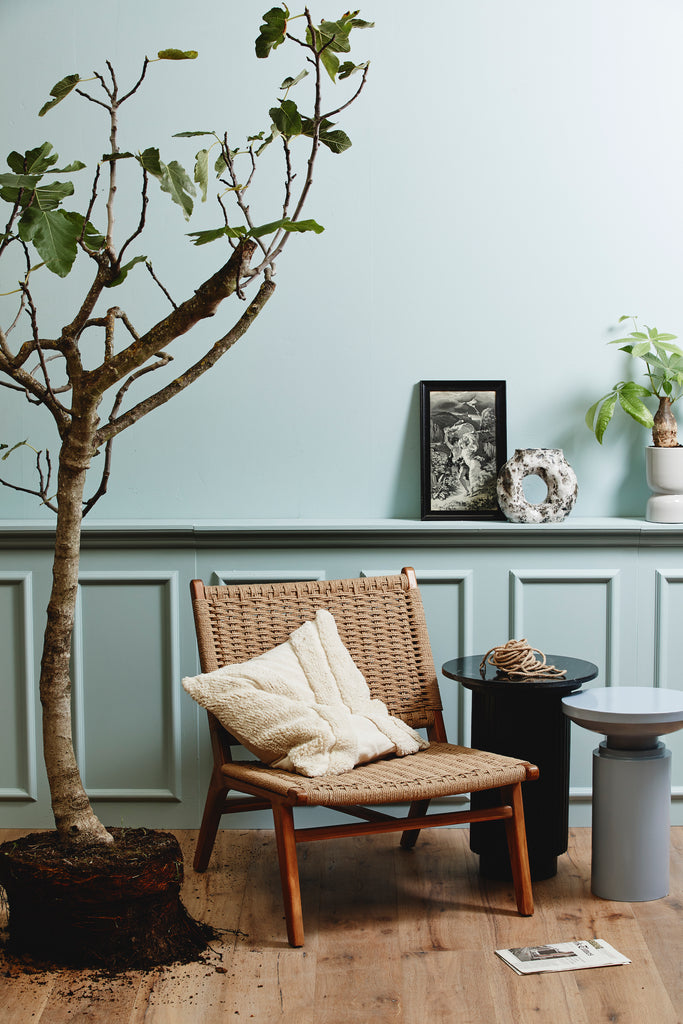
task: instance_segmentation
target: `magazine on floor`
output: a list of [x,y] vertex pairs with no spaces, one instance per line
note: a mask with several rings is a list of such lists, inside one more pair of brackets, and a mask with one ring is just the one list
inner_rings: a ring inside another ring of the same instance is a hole
[[628,964],[632,962],[603,940],[593,939],[496,950],[498,956],[520,975],[545,972],[552,972]]

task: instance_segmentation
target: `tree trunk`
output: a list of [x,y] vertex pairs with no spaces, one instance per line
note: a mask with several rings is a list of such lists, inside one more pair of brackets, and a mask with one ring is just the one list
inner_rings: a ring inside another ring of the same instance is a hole
[[43,711],[44,756],[56,826],[62,841],[76,845],[112,842],[112,838],[93,812],[83,786],[76,760],[72,738],[70,661],[77,595],[83,498],[86,474],[92,455],[92,439],[98,422],[93,410],[89,416],[75,419],[67,435],[63,438],[60,454],[57,501],[58,505],[53,570],[53,583],[47,612],[40,680],[40,694]]
[[677,425],[676,420],[671,410],[671,399],[667,396],[661,396],[659,400],[659,407],[654,417],[654,426],[652,432],[654,447],[678,447],[677,434]]

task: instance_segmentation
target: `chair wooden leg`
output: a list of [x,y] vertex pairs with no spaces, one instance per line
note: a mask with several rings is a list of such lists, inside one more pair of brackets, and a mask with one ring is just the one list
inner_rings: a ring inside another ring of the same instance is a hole
[[501,789],[503,800],[511,805],[513,812],[513,816],[505,821],[506,833],[517,906],[520,915],[530,916],[534,913],[533,897],[529,864],[521,786],[521,782]]
[[[412,830],[408,829],[402,833],[400,843],[401,848],[408,850],[413,848],[417,841],[421,829],[416,829]],[[428,809],[430,803],[429,799],[413,801],[410,806],[408,817],[417,817],[425,815]]]
[[287,930],[289,943],[294,947],[304,946],[303,919],[293,814],[291,806],[273,802],[273,812]]
[[199,872],[205,871],[208,865],[213,848],[227,794],[229,790],[221,779],[213,772],[210,782],[193,862],[194,871]]

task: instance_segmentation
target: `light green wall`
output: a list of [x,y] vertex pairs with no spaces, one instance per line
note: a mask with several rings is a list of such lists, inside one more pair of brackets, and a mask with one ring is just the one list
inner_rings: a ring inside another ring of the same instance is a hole
[[[683,6],[672,0],[434,0],[370,0],[360,13],[378,23],[373,31],[359,34],[354,52],[373,61],[367,93],[343,118],[354,145],[342,157],[323,153],[309,212],[326,225],[324,235],[295,238],[280,267],[276,294],[257,326],[207,379],[119,440],[111,492],[92,515],[101,519],[419,517],[418,380],[501,378],[508,382],[508,447],[563,447],[580,480],[577,516],[641,515],[646,497],[641,450],[646,434],[634,425],[599,449],[582,423],[586,406],[626,372],[619,353],[605,347],[619,314],[634,312],[663,329],[683,330],[681,287],[683,119]],[[3,153],[51,139],[65,160],[103,152],[97,108],[84,102],[62,104],[39,122],[34,116],[58,78],[76,70],[84,75],[108,57],[129,81],[143,56],[165,46],[195,47],[201,54],[197,63],[155,66],[144,96],[123,121],[121,142],[132,149],[156,143],[166,155],[192,161],[192,144],[168,141],[175,131],[234,126],[238,133],[260,127],[282,77],[300,65],[256,61],[252,45],[265,3],[206,0],[194,7],[178,0],[31,0],[3,0],[0,11],[4,55],[0,71],[0,119]],[[188,295],[218,251],[189,247],[182,218],[154,188],[147,253],[175,295]],[[31,437],[40,447],[49,441],[40,413],[2,391],[0,440]],[[142,329],[165,308],[139,268],[127,294],[115,294]],[[73,291],[41,281],[52,327],[63,323],[74,307]],[[33,498],[1,490],[0,519],[40,518]],[[31,460],[11,457],[15,481],[30,486]],[[173,372],[199,344],[185,339]],[[195,227],[213,226],[216,216],[203,209]],[[314,15],[339,13],[313,0]],[[210,339],[214,321],[200,336]]]

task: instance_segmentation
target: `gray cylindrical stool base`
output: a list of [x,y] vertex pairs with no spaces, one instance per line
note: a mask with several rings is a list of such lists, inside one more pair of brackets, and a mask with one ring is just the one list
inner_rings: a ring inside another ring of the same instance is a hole
[[594,894],[605,899],[628,902],[655,900],[665,896],[669,893],[670,798],[671,754],[660,741],[655,749],[630,751],[608,748],[604,742],[593,753],[592,868],[591,888]]

